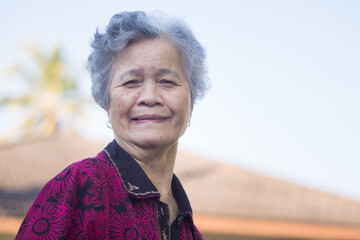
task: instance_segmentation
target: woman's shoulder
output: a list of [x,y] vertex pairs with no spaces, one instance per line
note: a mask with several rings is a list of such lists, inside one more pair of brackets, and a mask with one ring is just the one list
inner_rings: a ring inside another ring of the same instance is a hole
[[38,197],[39,197],[44,193],[47,197],[56,195],[59,196],[68,195],[65,193],[69,193],[73,191],[78,191],[82,189],[89,184],[89,181],[93,182],[94,178],[98,177],[98,172],[105,167],[110,167],[106,164],[106,160],[103,153],[101,152],[94,157],[88,158],[75,162],[71,164],[61,171],[54,177],[45,184],[43,188]]
[[71,164],[62,171],[82,172],[85,172],[89,174],[90,174],[95,171],[96,172],[100,166],[101,167],[104,163],[108,162],[102,150],[101,152],[96,155],[96,156],[83,159],[79,161],[77,161]]
[[[99,153],[96,157],[88,158],[73,163],[64,169],[46,184],[40,192],[24,219],[19,231],[17,239],[34,239],[41,235],[44,236],[54,236],[59,237],[63,236],[65,229],[69,230],[65,234],[71,234],[65,239],[73,239],[71,233],[80,229],[82,225],[82,217],[84,214],[89,217],[94,212],[90,209],[98,208],[105,204],[107,194],[103,194],[105,190],[110,189],[100,183],[105,182],[108,172],[112,171],[105,158],[103,153]],[[40,226],[48,226],[42,228]]]
[[82,173],[86,172],[89,176],[96,177],[98,172],[101,171],[114,171],[113,168],[111,161],[107,158],[106,154],[102,151],[93,157],[83,159],[68,166],[69,169],[76,172],[82,172]]

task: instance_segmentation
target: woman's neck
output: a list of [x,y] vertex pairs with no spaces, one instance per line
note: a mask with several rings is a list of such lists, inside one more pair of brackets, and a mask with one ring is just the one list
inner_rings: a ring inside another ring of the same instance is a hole
[[151,181],[157,189],[161,195],[160,200],[166,203],[169,201],[169,196],[172,196],[171,188],[171,184],[175,162],[177,152],[177,148],[178,144],[177,142],[170,146],[155,148],[144,148],[132,145],[130,145],[116,139],[117,143],[136,160]]
[[175,162],[177,146],[174,146],[168,151],[161,154],[156,154],[148,157],[144,159],[135,158],[146,174],[161,194],[161,199],[159,200],[164,200],[164,202],[167,202],[168,196],[171,195],[171,184],[173,173]]
[[129,145],[124,144],[117,140],[118,144],[134,158],[138,163],[144,171],[153,184],[160,193],[160,201],[164,202],[169,206],[170,216],[170,223],[172,223],[176,217],[178,213],[178,206],[172,192],[171,185],[177,150],[178,143],[177,142],[170,146],[166,148],[166,147],[154,149],[145,149],[140,147]]

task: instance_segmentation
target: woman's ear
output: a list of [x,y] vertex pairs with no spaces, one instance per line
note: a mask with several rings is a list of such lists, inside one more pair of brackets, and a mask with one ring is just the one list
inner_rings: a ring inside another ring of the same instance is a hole
[[106,122],[106,126],[110,129],[112,129],[111,120],[111,112],[109,108],[105,109],[107,112],[108,117],[108,121]]
[[111,117],[111,114],[110,107],[106,105],[104,108],[104,109],[107,113],[109,121],[110,121]]
[[106,109],[109,121],[111,120],[111,112],[109,107],[108,109]]
[[194,107],[193,103],[190,107],[189,112],[189,118],[190,120],[192,115],[193,109],[193,105]]
[[194,104],[191,104],[189,109],[189,113],[188,122],[190,122],[193,110]]

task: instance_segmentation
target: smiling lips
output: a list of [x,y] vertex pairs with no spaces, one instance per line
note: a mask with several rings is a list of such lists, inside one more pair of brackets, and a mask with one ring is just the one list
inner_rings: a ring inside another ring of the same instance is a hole
[[159,115],[142,115],[138,116],[131,119],[137,123],[153,123],[162,122],[170,118],[170,117],[163,116]]

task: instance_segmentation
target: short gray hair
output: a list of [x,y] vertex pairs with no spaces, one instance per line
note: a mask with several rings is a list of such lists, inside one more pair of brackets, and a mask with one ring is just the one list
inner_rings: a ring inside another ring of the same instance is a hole
[[198,41],[188,26],[182,20],[175,18],[168,18],[161,14],[147,14],[140,11],[134,12],[124,12],[114,15],[111,19],[104,33],[100,33],[97,28],[91,46],[93,49],[88,59],[88,68],[90,72],[92,80],[92,94],[96,102],[102,107],[106,109],[110,106],[108,90],[110,81],[112,77],[112,72],[115,56],[118,52],[124,48],[130,43],[146,39],[153,39],[162,36],[166,36],[171,39],[181,52],[183,67],[188,79],[191,93],[191,103],[193,104],[198,100],[203,98],[210,85],[207,73],[207,68],[205,63],[206,55],[205,50]]

